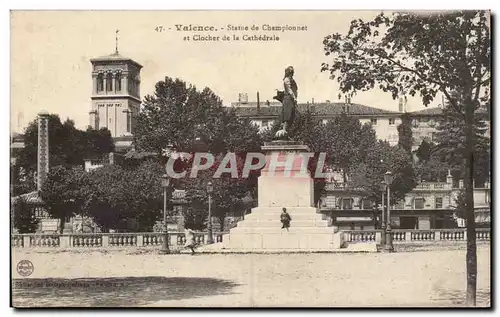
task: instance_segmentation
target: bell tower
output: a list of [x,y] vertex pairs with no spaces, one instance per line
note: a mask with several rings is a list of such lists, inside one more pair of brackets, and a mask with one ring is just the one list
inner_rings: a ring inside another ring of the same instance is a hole
[[141,104],[140,91],[140,71],[143,66],[129,58],[120,55],[116,46],[116,50],[113,54],[97,58],[91,59],[92,69],[92,83],[91,110],[89,113],[90,121],[89,125],[96,130],[105,127],[111,132],[111,136],[114,138],[116,151],[125,150],[130,148],[133,138],[136,118]]

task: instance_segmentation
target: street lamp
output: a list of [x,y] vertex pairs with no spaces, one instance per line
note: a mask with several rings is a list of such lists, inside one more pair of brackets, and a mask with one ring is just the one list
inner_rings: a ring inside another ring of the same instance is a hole
[[387,184],[385,180],[381,182],[380,186],[382,194],[381,201],[381,227],[382,231],[381,238],[381,244],[382,248],[384,248],[386,243],[385,231],[386,227],[385,214],[385,192],[387,189]]
[[209,181],[207,185],[208,201],[208,211],[209,215],[208,216],[208,233],[207,244],[212,244],[214,243],[212,233],[212,223],[211,204],[212,204],[211,199],[211,195],[213,191],[213,185],[211,181]]
[[168,192],[170,185],[170,179],[167,174],[164,174],[161,180],[161,184],[163,188],[164,199],[163,218],[163,224],[164,222],[163,231],[163,242],[162,247],[160,251],[161,254],[168,254],[170,253],[168,240],[169,240],[168,234],[167,219],[167,198]]
[[389,171],[387,172],[386,172],[384,176],[385,182],[387,185],[387,219],[386,234],[386,238],[385,251],[389,252],[393,252],[394,250],[391,231],[391,226],[390,205],[390,184],[391,186],[393,180],[393,176],[391,172]]

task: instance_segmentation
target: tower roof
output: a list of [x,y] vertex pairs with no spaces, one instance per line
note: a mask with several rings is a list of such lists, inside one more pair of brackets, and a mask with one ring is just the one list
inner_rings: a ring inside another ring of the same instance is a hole
[[96,58],[94,58],[90,59],[91,63],[100,62],[115,61],[119,61],[128,62],[133,64],[140,68],[144,67],[138,63],[130,58],[126,57],[123,56],[116,52],[114,53]]

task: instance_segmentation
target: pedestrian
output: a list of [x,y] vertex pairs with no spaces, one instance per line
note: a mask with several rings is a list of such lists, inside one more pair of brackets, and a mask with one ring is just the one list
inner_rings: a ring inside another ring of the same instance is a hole
[[282,225],[282,228],[280,229],[285,229],[289,232],[290,222],[292,220],[290,215],[287,212],[286,208],[283,207],[282,210],[282,212],[280,216],[281,221]]
[[185,229],[185,236],[186,240],[185,244],[185,248],[191,250],[191,255],[193,255],[195,254],[195,250],[194,249],[196,245],[195,235],[193,230],[191,228],[187,227]]

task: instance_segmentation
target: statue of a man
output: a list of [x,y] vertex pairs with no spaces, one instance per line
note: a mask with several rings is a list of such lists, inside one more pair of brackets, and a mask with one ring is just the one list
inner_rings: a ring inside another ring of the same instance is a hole
[[282,125],[281,129],[276,134],[277,137],[282,137],[286,135],[295,118],[295,114],[297,103],[297,99],[298,91],[296,82],[293,78],[294,73],[294,69],[291,65],[285,69],[285,75],[283,79],[284,89],[282,95],[282,99],[278,90],[278,98],[274,98],[282,102],[282,112],[281,117]]

